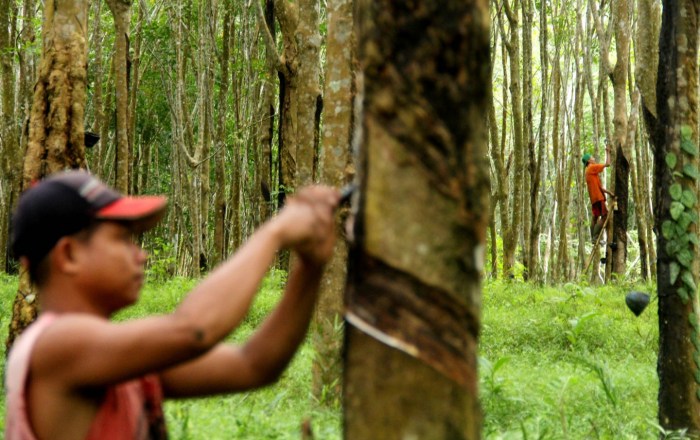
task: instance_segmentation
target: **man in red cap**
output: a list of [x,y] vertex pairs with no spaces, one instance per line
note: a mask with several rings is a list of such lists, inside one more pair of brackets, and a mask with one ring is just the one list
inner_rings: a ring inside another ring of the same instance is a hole
[[[24,193],[13,216],[13,250],[37,286],[41,315],[17,340],[9,356],[6,372],[7,406],[6,439],[149,439],[166,437],[161,404],[163,397],[180,398],[238,391],[268,385],[280,375],[305,335],[314,305],[323,268],[331,255],[334,243],[333,214],[338,202],[337,190],[320,186],[305,188],[289,199],[278,215],[259,228],[242,248],[201,282],[171,314],[118,323],[108,320],[115,312],[135,302],[144,280],[145,253],[133,239],[134,234],[152,228],[165,213],[165,197],[124,197],[108,187],[87,172],[71,171],[51,176]],[[244,319],[262,279],[278,250],[288,248],[297,256],[283,296],[277,307],[243,346],[235,346],[221,342]]]
[[606,160],[604,164],[596,163],[594,159],[590,153],[585,153],[582,158],[585,170],[585,178],[592,207],[592,216],[591,229],[592,239],[594,243],[603,227],[606,218],[608,214],[605,194],[609,194],[613,198],[614,194],[604,188],[600,179],[600,174],[604,169],[610,165],[610,145],[606,139]]

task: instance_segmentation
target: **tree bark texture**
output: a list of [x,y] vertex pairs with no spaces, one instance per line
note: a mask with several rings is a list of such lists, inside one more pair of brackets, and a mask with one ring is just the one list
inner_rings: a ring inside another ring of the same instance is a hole
[[228,0],[225,3],[225,12],[223,24],[223,34],[222,49],[219,62],[221,69],[221,76],[224,80],[219,84],[218,105],[218,114],[215,143],[216,151],[214,156],[215,164],[215,179],[217,183],[215,191],[214,212],[214,249],[211,267],[214,267],[224,260],[226,255],[225,222],[227,216],[225,156],[227,137],[226,132],[227,112],[228,108],[227,99],[230,84],[228,80],[230,76],[229,70],[231,49],[234,28],[233,15],[230,10],[232,3]]
[[[84,129],[83,125],[86,96],[87,65],[87,26],[88,6],[86,0],[50,1],[45,2],[43,30],[43,51],[34,92],[29,131],[29,142],[24,159],[23,188],[27,188],[33,182],[51,173],[69,168],[84,168],[85,164]],[[34,289],[30,284],[26,271],[21,270],[19,288],[13,304],[13,313],[6,345],[9,349],[17,336],[34,320],[37,314]]]
[[116,132],[115,165],[115,188],[125,194],[129,192],[129,186],[130,178],[129,171],[131,160],[129,145],[129,108],[128,104],[129,90],[127,64],[131,15],[131,0],[107,0],[108,5],[114,17],[115,31],[116,36],[114,57],[115,79],[116,114]]
[[[510,211],[512,218],[509,229],[503,237],[504,245],[503,270],[506,276],[512,277],[515,263],[515,254],[521,231],[520,231],[523,215],[523,201],[524,165],[523,127],[522,104],[520,59],[520,42],[517,10],[517,0],[513,0],[514,6],[510,8],[508,0],[504,0],[503,5],[509,24],[509,36],[506,45],[509,57],[510,81],[509,87],[511,99],[511,108],[513,123],[512,131],[513,141],[513,154],[514,158],[513,169],[514,174],[513,187],[519,189],[509,197],[511,204]],[[505,34],[502,41],[506,41]]]
[[[351,136],[353,128],[353,105],[355,92],[354,75],[355,39],[353,29],[353,0],[332,0],[327,3],[328,33],[326,44],[326,67],[325,72],[323,140],[321,153],[321,180],[324,184],[341,187],[351,180],[354,174],[351,151]],[[346,278],[347,246],[344,237],[337,241],[333,257],[326,269],[321,285],[313,326],[313,338],[316,355],[313,364],[313,392],[317,399],[327,398],[327,403],[339,401],[342,378],[342,340],[337,333],[342,330],[343,290]],[[342,234],[348,212],[347,208],[342,209],[335,228]]]
[[298,28],[295,34],[296,44],[299,49],[298,82],[298,95],[294,98],[298,101],[296,106],[297,112],[297,178],[294,186],[299,187],[310,184],[316,180],[314,166],[318,141],[317,133],[318,127],[316,115],[319,107],[320,87],[320,58],[321,38],[319,28],[319,0],[299,0],[299,19]]
[[632,3],[626,0],[619,0],[612,3],[615,32],[616,56],[617,60],[612,75],[614,98],[614,112],[613,122],[615,131],[613,145],[615,154],[614,171],[615,178],[614,191],[616,197],[617,209],[613,213],[613,238],[611,243],[612,249],[612,273],[622,276],[626,271],[627,251],[627,240],[630,162],[632,158],[629,153],[630,149],[627,143],[627,126],[628,122],[627,107],[627,84],[630,48],[632,25]]
[[652,134],[655,150],[656,210],[656,225],[658,232],[658,273],[659,355],[657,367],[659,378],[659,423],[665,429],[676,430],[686,428],[693,438],[700,436],[700,333],[697,285],[700,266],[697,232],[698,215],[696,211],[698,170],[698,3],[691,0],[678,1],[664,1],[659,51],[660,55],[656,94],[658,122]]
[[10,217],[14,203],[19,194],[21,179],[21,165],[22,153],[20,145],[21,122],[16,121],[16,101],[13,58],[16,52],[14,41],[15,37],[12,31],[15,27],[16,17],[16,8],[12,8],[12,2],[8,0],[1,0],[0,5],[0,73],[2,80],[0,87],[1,102],[0,131],[0,168],[2,172],[0,184],[0,194],[2,198],[0,202],[0,253],[0,270],[8,270],[10,257],[8,250]]
[[432,438],[477,439],[480,431],[476,367],[476,347],[479,328],[480,275],[483,268],[486,229],[488,225],[488,167],[484,116],[488,102],[490,69],[488,4],[484,1],[413,2],[361,0],[356,3],[360,56],[364,77],[361,156],[359,170],[362,186],[349,262],[345,379],[345,438]]

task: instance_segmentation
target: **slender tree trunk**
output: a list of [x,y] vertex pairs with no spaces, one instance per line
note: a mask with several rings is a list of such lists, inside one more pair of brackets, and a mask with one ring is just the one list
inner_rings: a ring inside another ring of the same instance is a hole
[[1,102],[0,131],[0,167],[2,174],[0,182],[1,186],[0,214],[0,270],[5,271],[8,267],[10,258],[8,251],[10,218],[14,201],[18,196],[21,179],[21,153],[19,139],[21,125],[17,123],[16,110],[15,82],[13,79],[15,75],[14,62],[15,49],[14,40],[11,30],[15,28],[15,23],[16,18],[13,12],[12,2],[8,0],[1,0],[0,5],[0,73],[2,80],[0,87]]
[[[348,292],[345,380],[345,438],[359,439],[446,438],[478,439],[480,425],[476,369],[476,350],[480,296],[480,274],[483,263],[488,215],[488,167],[483,116],[488,104],[489,64],[488,6],[485,1],[407,2],[381,2],[362,0],[357,3],[361,63],[365,82],[362,123],[362,158],[359,167],[362,185],[351,253]],[[429,205],[433,215],[421,215]],[[419,24],[423,32],[415,32]]]
[[[88,6],[86,0],[73,0],[60,2],[46,1],[44,12],[43,35],[43,51],[33,98],[28,147],[24,158],[23,187],[28,188],[31,182],[51,173],[69,168],[85,168],[84,129],[83,125],[87,79],[87,26]],[[21,269],[18,292],[13,303],[13,313],[6,345],[6,354],[16,338],[35,318],[37,313],[34,288],[30,284],[27,272]]]
[[227,101],[230,83],[228,79],[230,75],[229,69],[231,53],[232,31],[234,31],[233,22],[234,16],[231,12],[231,0],[226,0],[224,5],[225,13],[223,23],[223,43],[220,61],[222,81],[219,86],[218,105],[218,118],[215,145],[216,149],[215,158],[215,176],[217,184],[215,192],[214,213],[214,248],[212,268],[224,260],[226,253],[225,226],[227,212],[225,160],[226,144],[227,140],[226,127],[228,108]]
[[658,118],[651,131],[655,149],[656,209],[656,225],[658,234],[658,269],[659,357],[657,367],[659,378],[659,423],[665,430],[687,429],[690,436],[700,436],[700,386],[697,379],[700,375],[700,326],[698,316],[700,311],[697,289],[700,260],[697,255],[698,241],[697,235],[698,157],[698,5],[694,0],[664,1],[659,52],[660,53],[656,101]]
[[142,1],[138,3],[138,19],[133,36],[133,47],[128,54],[129,58],[127,61],[128,68],[127,73],[128,99],[127,110],[128,121],[127,125],[128,143],[128,150],[130,153],[130,168],[128,173],[130,182],[130,193],[137,194],[142,191],[142,185],[148,166],[138,166],[145,161],[148,154],[146,151],[149,147],[141,138],[137,144],[136,129],[138,98],[141,76],[141,67],[143,28],[145,20],[145,2]]
[[[354,77],[353,64],[354,35],[353,30],[353,0],[332,0],[327,3],[328,33],[326,45],[326,61],[324,93],[324,124],[322,158],[322,180],[324,184],[340,187],[350,180],[349,171],[352,167],[351,150],[351,135],[353,128]],[[339,239],[336,244],[334,255],[325,272],[316,311],[313,337],[316,354],[313,365],[313,393],[319,401],[326,397],[328,403],[339,401],[341,384],[342,369],[340,327],[342,321],[343,299],[342,294],[346,276],[347,247],[344,239]],[[343,232],[346,212],[338,217],[337,230]]]
[[199,71],[198,77],[199,116],[197,149],[195,153],[196,163],[193,173],[198,174],[195,178],[198,182],[199,191],[197,204],[200,211],[199,217],[201,237],[198,250],[195,256],[200,271],[208,271],[209,265],[206,251],[208,240],[209,200],[211,191],[210,177],[211,167],[211,149],[213,126],[213,105],[214,59],[213,46],[216,36],[216,22],[212,0],[199,0],[199,31],[198,66]]
[[320,92],[320,54],[321,38],[319,30],[319,0],[299,0],[299,21],[298,28],[295,34],[296,44],[299,49],[298,94],[296,98],[297,120],[297,155],[296,159],[297,173],[296,186],[308,185],[315,180],[314,167],[317,147],[317,132],[316,115],[318,111]]
[[618,0],[613,3],[613,17],[615,29],[616,55],[617,60],[612,73],[614,96],[614,116],[613,120],[615,131],[614,135],[615,161],[615,180],[614,191],[616,196],[617,208],[614,212],[613,225],[612,257],[613,259],[612,274],[624,275],[626,269],[627,251],[627,234],[629,187],[630,150],[627,144],[628,125],[627,112],[627,85],[631,28],[631,9],[632,3],[626,0]]
[[[92,3],[94,8],[93,17],[93,37],[91,43],[94,54],[94,60],[90,67],[94,73],[95,80],[93,93],[94,121],[92,127],[92,131],[102,136],[103,128],[107,123],[105,116],[103,88],[104,68],[102,46],[103,36],[101,14],[103,1],[96,1]],[[90,167],[92,173],[104,179],[101,166],[102,160],[102,155],[108,142],[106,138],[101,138],[101,142],[93,147],[91,156]]]
[[511,236],[504,240],[504,273],[512,277],[515,260],[515,253],[520,233],[522,218],[524,171],[524,158],[522,108],[520,61],[520,40],[518,34],[519,29],[516,6],[511,10],[508,0],[503,0],[504,10],[509,21],[510,31],[507,47],[509,56],[511,108],[513,123],[513,139],[514,171],[513,186],[516,190],[511,199],[511,212],[512,218],[509,230]]
[[539,283],[543,281],[542,271],[539,262],[540,235],[542,218],[542,207],[540,203],[540,193],[542,174],[542,164],[547,146],[546,135],[547,109],[549,105],[549,63],[547,51],[548,39],[546,4],[542,1],[540,15],[540,63],[542,86],[540,109],[540,121],[538,138],[538,146],[536,152],[534,146],[534,140],[531,141],[529,170],[531,174],[530,205],[532,222],[529,233],[530,248],[529,263],[528,270],[531,278]]
[[[273,137],[275,124],[275,89],[273,81],[277,74],[274,62],[268,62],[268,79],[264,82],[261,100],[263,101],[260,129],[261,158],[259,171],[260,177],[261,210],[260,215],[261,221],[265,221],[271,214],[274,208],[274,203],[272,195],[275,187],[272,170]],[[264,21],[270,33],[270,37],[273,42],[276,38],[274,12],[274,0],[266,0],[266,7],[264,15]],[[277,56],[275,50],[268,46],[266,50],[267,59],[273,59]]]
[[116,100],[116,117],[115,182],[115,188],[122,193],[128,193],[130,188],[129,181],[130,154],[129,147],[129,131],[128,98],[129,94],[128,73],[128,60],[131,11],[131,0],[107,0],[108,5],[114,17],[115,29],[115,50],[114,57]]
[[533,11],[532,0],[521,0],[522,18],[522,53],[523,57],[522,64],[522,111],[523,117],[522,146],[523,166],[528,172],[523,175],[523,185],[519,190],[522,194],[523,224],[522,231],[524,278],[529,279],[536,270],[530,258],[532,257],[532,226],[535,219],[532,212],[536,207],[536,193],[534,193],[534,200],[532,190],[536,176],[536,157],[533,130],[533,112],[532,95],[533,91],[532,40],[532,19]]

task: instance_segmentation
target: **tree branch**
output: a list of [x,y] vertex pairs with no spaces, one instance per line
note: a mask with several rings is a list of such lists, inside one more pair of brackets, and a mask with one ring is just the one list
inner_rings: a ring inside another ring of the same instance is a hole
[[266,56],[269,66],[280,72],[284,73],[285,69],[285,63],[283,58],[277,51],[276,45],[266,21],[263,9],[259,0],[255,0],[257,15],[261,31],[263,35],[266,48]]
[[601,57],[600,57],[604,70],[607,75],[611,74],[613,70],[609,58],[609,52],[610,40],[608,36],[604,31],[602,21],[596,4],[596,0],[589,0],[589,4],[595,25],[596,32],[598,36],[600,43]]

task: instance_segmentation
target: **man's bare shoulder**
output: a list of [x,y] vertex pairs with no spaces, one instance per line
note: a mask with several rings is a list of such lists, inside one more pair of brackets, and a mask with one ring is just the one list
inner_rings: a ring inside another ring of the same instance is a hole
[[64,363],[70,358],[72,353],[76,353],[105,331],[105,329],[113,325],[110,321],[102,317],[85,313],[66,313],[58,316],[38,338],[32,354],[31,368],[33,375],[40,375],[44,372],[49,372],[54,376]]

